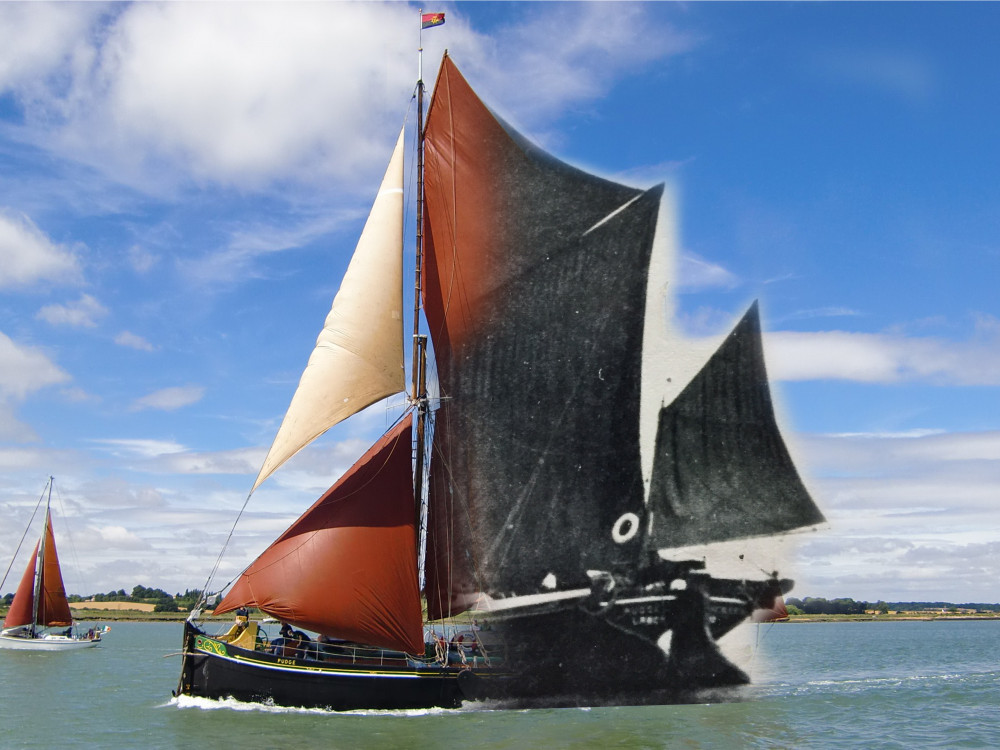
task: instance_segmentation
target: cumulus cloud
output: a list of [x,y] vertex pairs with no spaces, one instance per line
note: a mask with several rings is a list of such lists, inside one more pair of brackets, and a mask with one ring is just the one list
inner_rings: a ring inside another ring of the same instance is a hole
[[[166,165],[177,164],[190,171],[180,177],[245,187],[291,174],[349,177],[382,152],[384,136],[401,125],[403,106],[388,108],[387,103],[405,103],[412,88],[413,13],[404,4],[139,4],[81,17],[71,6],[60,11],[71,18],[63,24],[90,24],[89,33],[38,36],[51,44],[49,53],[20,63],[26,74],[7,77],[6,86],[21,96],[27,121],[35,127],[35,139],[47,147],[116,174],[120,179],[170,182],[178,177]],[[8,15],[12,35],[33,33],[44,22],[31,12]]]
[[[73,5],[49,4],[4,12],[5,37],[18,44],[0,45],[0,87],[17,95],[31,129],[21,137],[148,189],[185,180],[252,187],[287,178],[348,180],[380,164],[413,89],[414,10],[405,3],[316,4],[144,3],[83,10]],[[425,35],[425,78],[429,83],[446,44],[485,90],[516,107],[515,118],[542,125],[574,104],[596,100],[620,76],[689,49],[696,40],[651,17],[642,4],[619,4],[611,12],[602,4],[526,6],[502,35],[507,41],[503,53],[471,28],[458,9],[451,12],[447,27]],[[533,81],[530,95],[518,86],[526,76]]]
[[54,304],[45,306],[37,313],[36,317],[56,326],[66,326],[80,328],[91,328],[96,326],[99,319],[107,315],[108,311],[101,303],[92,296],[83,293],[77,301],[64,304]]
[[96,18],[105,11],[96,3],[72,4],[69,8],[60,4],[40,3],[1,3],[0,8],[0,87],[17,89],[26,97],[42,94],[33,87],[59,67],[84,61],[90,50],[87,41],[88,33]]
[[22,399],[39,389],[69,381],[70,376],[49,359],[47,355],[37,348],[19,345],[0,331],[0,400],[12,398]]
[[133,411],[152,409],[171,411],[196,403],[204,396],[205,387],[190,385],[164,388],[137,399],[132,406]]
[[28,217],[8,209],[0,208],[0,255],[3,259],[0,269],[0,289],[31,285],[42,281],[66,283],[79,281],[80,269],[77,259],[71,251],[65,247],[52,242]]

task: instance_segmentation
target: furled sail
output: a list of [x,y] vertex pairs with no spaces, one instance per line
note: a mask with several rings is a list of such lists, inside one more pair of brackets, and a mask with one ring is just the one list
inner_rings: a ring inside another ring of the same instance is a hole
[[653,515],[647,546],[661,549],[779,533],[823,522],[823,516],[804,487],[783,441],[775,419],[764,363],[758,308],[755,302],[708,362],[675,400],[661,408],[650,489],[649,512]]
[[401,131],[379,191],[349,266],[287,412],[251,491],[255,490],[281,464],[332,426],[382,398],[404,390],[402,306],[403,180],[403,135]]
[[[42,539],[36,546],[23,576],[4,622],[4,627],[9,628],[32,624],[35,607],[35,591],[39,592],[34,624],[41,626],[72,626],[72,617],[64,587],[52,528],[51,515],[47,508]],[[35,581],[36,569],[41,580]],[[43,551],[39,560],[39,543]]]
[[661,189],[646,192],[607,181],[568,166],[535,147],[488,111],[447,56],[438,75],[426,128],[424,308],[433,341],[442,399],[436,418],[430,484],[427,571],[428,610],[433,619],[467,607],[475,590],[496,594],[536,592],[541,587],[586,585],[586,569],[635,562],[641,542],[615,543],[610,532],[622,513],[641,513],[643,498],[638,434],[639,386],[647,273]]
[[214,612],[220,614],[242,607],[257,607],[275,618],[324,634],[356,642],[423,654],[422,624],[416,559],[416,510],[413,505],[410,432],[412,419],[409,415],[380,439],[352,468],[244,571]]

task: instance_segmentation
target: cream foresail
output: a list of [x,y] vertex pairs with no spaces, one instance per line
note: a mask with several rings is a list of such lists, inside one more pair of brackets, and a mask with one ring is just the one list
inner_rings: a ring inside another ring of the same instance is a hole
[[286,414],[252,488],[251,493],[285,461],[331,427],[382,398],[404,390],[402,291],[403,206],[403,135],[401,131],[386,172],[352,259]]

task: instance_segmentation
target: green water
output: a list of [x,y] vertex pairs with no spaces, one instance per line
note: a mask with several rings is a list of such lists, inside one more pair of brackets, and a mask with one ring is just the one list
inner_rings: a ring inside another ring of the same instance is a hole
[[100,648],[61,654],[0,652],[0,748],[344,748],[639,748],[1000,747],[1000,621],[955,623],[842,623],[752,626],[754,685],[732,697],[738,700],[691,705],[519,711],[444,710],[397,713],[373,712],[350,714],[288,710],[170,698],[179,670],[180,624],[116,623]]

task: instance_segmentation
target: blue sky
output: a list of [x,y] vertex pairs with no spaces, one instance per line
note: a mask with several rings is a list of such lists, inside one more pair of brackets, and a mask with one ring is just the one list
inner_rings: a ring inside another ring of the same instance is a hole
[[[895,3],[441,3],[448,23],[424,33],[425,79],[431,82],[445,46],[482,97],[525,134],[568,162],[641,187],[666,180],[675,194],[679,255],[675,322],[692,338],[720,335],[751,300],[760,298],[771,374],[789,440],[829,525],[798,537],[788,573],[797,578],[796,596],[1000,602],[1000,308],[1000,206],[996,3]],[[0,3],[0,515],[0,558],[8,561],[49,474],[55,474],[68,590],[86,594],[142,584],[177,591],[202,586],[251,484],[327,311],[404,117],[412,127],[417,6],[407,4]],[[379,405],[329,433],[256,492],[222,567],[226,581],[357,457],[397,411]]]

